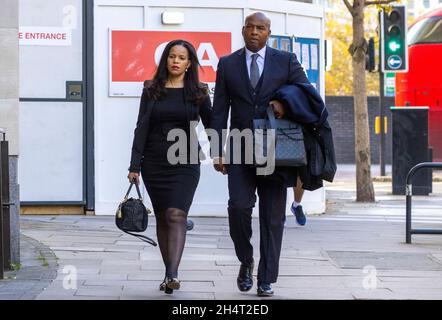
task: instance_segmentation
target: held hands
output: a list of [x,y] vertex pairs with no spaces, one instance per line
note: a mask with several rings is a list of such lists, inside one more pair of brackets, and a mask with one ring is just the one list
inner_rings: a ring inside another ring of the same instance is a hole
[[140,177],[139,173],[131,172],[129,172],[128,176],[127,176],[129,180],[130,184],[132,182],[136,182],[137,185],[139,185],[139,175]]
[[269,105],[272,106],[273,109],[275,114],[275,117],[279,119],[283,117],[285,113],[284,105],[279,101],[277,100],[273,100],[269,102]]
[[217,157],[213,159],[213,165],[215,169],[215,170],[220,172],[224,175],[227,174],[227,170],[225,165],[224,162],[224,157]]

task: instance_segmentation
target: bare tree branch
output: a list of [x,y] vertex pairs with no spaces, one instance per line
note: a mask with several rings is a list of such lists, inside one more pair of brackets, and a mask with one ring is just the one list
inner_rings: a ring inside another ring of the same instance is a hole
[[395,2],[398,0],[380,0],[376,1],[365,1],[364,5],[367,6],[372,5],[376,5],[389,4],[393,2]]
[[344,3],[351,14],[353,17],[354,13],[354,10],[350,3],[349,4],[348,0],[343,0]]

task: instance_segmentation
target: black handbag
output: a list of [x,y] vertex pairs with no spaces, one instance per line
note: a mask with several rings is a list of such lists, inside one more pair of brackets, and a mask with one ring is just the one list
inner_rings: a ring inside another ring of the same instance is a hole
[[[276,119],[272,106],[268,106],[266,111],[267,117],[263,119],[254,119],[253,121],[255,146],[254,161],[256,166],[264,166],[267,162],[267,157],[272,156],[268,152],[274,149],[275,160],[274,165],[277,167],[291,167],[304,166],[307,164],[306,149],[305,151],[304,137],[301,125],[288,119]],[[275,145],[268,145],[267,137],[269,133],[268,129],[274,129],[274,135],[275,139],[269,139]]]
[[[116,214],[115,221],[118,228],[124,232],[131,235],[136,237],[143,241],[148,243],[154,246],[157,246],[157,243],[149,237],[143,235],[132,233],[135,232],[143,232],[147,229],[148,223],[148,214],[152,212],[144,206],[138,184],[135,182],[131,182],[128,190],[123,200],[119,205],[117,209]],[[132,198],[128,198],[132,187],[135,184],[138,195],[138,199]]]

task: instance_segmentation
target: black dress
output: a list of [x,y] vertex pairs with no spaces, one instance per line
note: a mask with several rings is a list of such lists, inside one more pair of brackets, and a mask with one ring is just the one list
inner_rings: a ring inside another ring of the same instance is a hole
[[[185,163],[171,164],[167,158],[167,154],[169,147],[177,141],[167,141],[168,132],[172,129],[181,129],[185,131],[188,139],[189,137],[189,114],[194,114],[194,112],[189,112],[188,108],[204,108],[206,113],[210,108],[210,98],[207,98],[203,106],[198,107],[184,103],[184,88],[166,88],[167,94],[163,99],[156,101],[152,108],[148,125],[149,129],[145,144],[141,166],[141,174],[145,185],[153,206],[155,213],[159,213],[169,208],[176,208],[188,212],[192,203],[195,191],[199,182],[200,174],[200,162],[191,164],[187,156]],[[203,120],[206,127],[208,117],[205,113]],[[189,146],[189,140],[186,145]]]

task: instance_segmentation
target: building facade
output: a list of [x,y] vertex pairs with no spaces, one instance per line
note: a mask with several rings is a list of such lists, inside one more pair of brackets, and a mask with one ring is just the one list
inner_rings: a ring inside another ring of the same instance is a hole
[[[19,175],[23,213],[52,212],[113,214],[127,187],[127,172],[133,135],[143,80],[151,77],[159,54],[167,41],[179,37],[191,40],[197,49],[204,71],[201,79],[213,88],[217,63],[220,57],[243,47],[241,31],[245,16],[255,11],[264,11],[272,20],[273,43],[277,46],[287,38],[292,44],[290,49],[297,53],[309,76],[324,97],[324,12],[320,1],[262,1],[166,0],[162,1],[144,0],[56,0],[20,0],[20,137]],[[228,195],[226,178],[213,170],[210,159],[202,162],[201,177],[190,215],[225,215]],[[325,195],[323,189],[305,195],[306,211],[321,213],[325,210]],[[202,148],[208,148],[207,139],[201,135]],[[144,198],[149,206],[147,194],[143,187]]]

